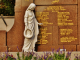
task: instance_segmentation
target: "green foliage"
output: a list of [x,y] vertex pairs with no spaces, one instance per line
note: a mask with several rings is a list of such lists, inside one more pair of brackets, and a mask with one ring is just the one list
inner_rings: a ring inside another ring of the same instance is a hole
[[30,60],[31,60],[33,56],[31,55],[27,58]]
[[25,59],[26,60],[31,60],[33,56],[31,54],[30,56],[26,56]]
[[14,16],[14,12],[15,0],[2,0],[0,4],[0,15],[3,14],[5,16]]
[[69,58],[65,58],[65,60],[69,60]]
[[24,53],[22,53],[22,59],[25,60],[24,57]]
[[55,54],[54,52],[54,55],[55,59],[60,60],[64,60],[65,54]]
[[28,60],[28,57],[26,55],[25,60]]
[[[27,54],[29,55],[25,56],[24,57],[24,53],[22,53],[22,60],[30,60],[32,59],[33,55],[32,53],[28,52]],[[19,55],[19,51],[17,54],[18,60],[21,60],[20,56]]]
[[34,57],[34,60],[38,59],[36,58],[38,57]]
[[13,57],[9,56],[8,56],[7,60],[15,60]]
[[19,52],[17,53],[18,59],[18,60],[22,60],[21,59],[19,55]]

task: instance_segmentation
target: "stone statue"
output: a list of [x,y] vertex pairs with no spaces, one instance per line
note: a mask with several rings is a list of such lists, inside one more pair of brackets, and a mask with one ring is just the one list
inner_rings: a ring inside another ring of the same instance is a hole
[[42,23],[38,23],[35,17],[33,10],[35,9],[36,5],[33,3],[31,3],[25,12],[24,19],[25,26],[24,35],[25,39],[24,40],[24,44],[22,50],[24,50],[24,52],[32,52],[32,49],[34,52],[35,48],[35,44],[37,41],[37,37],[39,33],[38,26],[38,25],[42,25]]

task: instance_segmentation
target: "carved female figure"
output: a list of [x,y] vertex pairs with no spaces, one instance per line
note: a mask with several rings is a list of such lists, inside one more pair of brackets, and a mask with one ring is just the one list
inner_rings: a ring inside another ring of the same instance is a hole
[[35,44],[37,41],[37,37],[39,33],[38,26],[38,25],[42,25],[42,23],[38,23],[35,17],[33,10],[35,9],[36,5],[33,3],[31,3],[25,12],[24,19],[25,26],[24,35],[25,39],[24,40],[24,44],[22,50],[24,50],[24,52],[32,52],[33,49],[33,52],[35,48]]

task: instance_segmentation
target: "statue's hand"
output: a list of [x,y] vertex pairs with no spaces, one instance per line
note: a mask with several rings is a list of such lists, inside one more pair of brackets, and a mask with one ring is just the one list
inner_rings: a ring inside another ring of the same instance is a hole
[[43,23],[38,23],[39,25],[43,25]]

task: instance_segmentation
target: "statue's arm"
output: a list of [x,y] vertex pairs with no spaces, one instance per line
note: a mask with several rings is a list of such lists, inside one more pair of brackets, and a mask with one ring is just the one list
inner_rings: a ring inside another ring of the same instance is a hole
[[28,15],[28,11],[26,11],[24,17],[24,21],[25,25],[27,25]]
[[43,23],[38,23],[37,18],[36,21],[38,24],[39,25],[43,25]]

